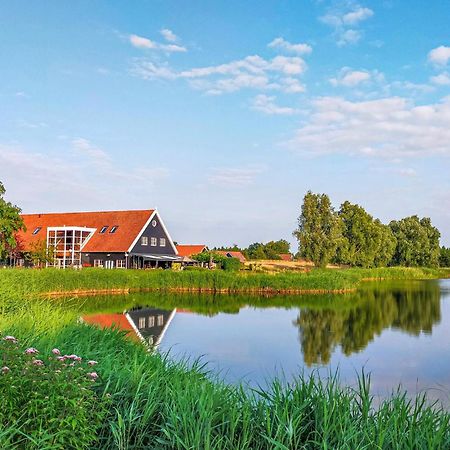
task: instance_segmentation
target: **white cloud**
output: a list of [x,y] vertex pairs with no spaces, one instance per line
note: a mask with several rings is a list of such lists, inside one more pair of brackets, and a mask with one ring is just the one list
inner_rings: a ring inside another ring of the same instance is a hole
[[[86,139],[78,138],[71,141],[62,138],[63,143],[73,146],[74,152],[67,152],[63,146],[58,153],[49,152],[41,153],[22,148],[0,144],[0,166],[2,170],[2,180],[7,188],[9,197],[28,212],[45,211],[50,207],[54,210],[112,209],[116,207],[130,207],[131,190],[137,195],[150,192],[156,182],[169,176],[169,171],[163,167],[143,167],[141,160],[137,166],[130,165],[125,168],[123,163],[117,164],[103,151]],[[144,198],[140,198],[136,206],[140,207]]]
[[248,167],[246,168],[219,168],[213,169],[211,174],[207,178],[210,184],[222,187],[244,187],[252,184],[258,175],[264,172],[264,168],[260,167]]
[[252,55],[241,59],[218,65],[201,67],[178,71],[170,67],[166,62],[158,64],[147,59],[136,59],[131,74],[146,79],[164,79],[168,80],[181,79],[186,79],[194,89],[202,90],[209,94],[219,94],[237,91],[246,88],[261,90],[279,90],[291,93],[303,92],[305,89],[296,76],[303,74],[307,67],[306,63],[300,56],[288,56],[278,55],[271,59],[265,59],[257,55]]
[[415,169],[411,168],[401,168],[397,170],[397,172],[398,174],[405,177],[416,177],[417,175],[417,173]]
[[269,115],[291,115],[297,113],[296,109],[289,107],[284,107],[280,106],[275,103],[276,98],[273,96],[268,96],[263,94],[259,94],[253,99],[252,108],[257,111],[262,112]]
[[338,86],[340,85],[348,87],[353,87],[371,79],[371,74],[367,71],[362,71],[352,70],[348,68],[342,68],[338,76],[338,77],[329,79],[330,83],[334,86]]
[[450,97],[443,98],[441,102],[427,105],[416,106],[404,98],[393,97],[361,102],[352,102],[339,97],[322,97],[313,101],[313,112],[310,117],[297,132],[287,145],[296,152],[316,155],[333,153],[387,158],[388,159],[418,156],[443,155],[450,156],[450,101]]
[[269,49],[270,48],[280,49],[284,50],[302,55],[303,54],[309,54],[312,52],[312,48],[310,45],[303,43],[293,44],[287,41],[280,37],[278,37],[268,44]]
[[185,47],[174,44],[164,44],[158,43],[147,38],[133,34],[129,36],[129,41],[135,48],[154,50],[158,50],[170,53],[177,52],[186,52],[187,50]]
[[178,37],[174,34],[172,30],[168,29],[162,29],[161,31],[160,29],[160,34],[163,36],[166,41],[171,42],[176,42],[178,39]]
[[438,66],[446,66],[450,59],[450,47],[444,46],[440,46],[438,47],[433,49],[429,52],[428,56],[428,60],[432,63]]
[[435,76],[432,76],[430,79],[431,82],[438,85],[450,85],[450,76],[448,72],[444,72],[440,74]]
[[88,139],[78,137],[72,140],[71,142],[73,146],[76,151],[89,157],[94,163],[103,165],[110,162],[110,157],[106,152],[92,144]]
[[336,40],[336,44],[339,46],[343,46],[356,43],[362,38],[362,32],[357,28],[360,23],[374,15],[374,12],[370,9],[356,4],[349,10],[345,10],[341,8],[335,8],[323,16],[319,17],[320,21],[334,29],[334,36]]
[[358,7],[357,9],[343,15],[342,18],[342,23],[350,25],[354,25],[369,18],[373,16],[374,12],[370,9],[365,7]]

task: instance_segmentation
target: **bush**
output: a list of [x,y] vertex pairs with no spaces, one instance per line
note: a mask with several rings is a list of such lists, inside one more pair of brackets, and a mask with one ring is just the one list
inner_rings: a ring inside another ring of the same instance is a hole
[[223,270],[232,272],[236,272],[240,270],[241,263],[240,263],[239,259],[232,257],[234,258],[227,258],[223,259],[221,265]]
[[98,375],[95,369],[96,361],[83,362],[81,357],[74,355],[62,355],[58,349],[53,349],[50,356],[41,356],[36,348],[22,348],[17,339],[12,336],[0,337],[1,366],[0,371],[0,396],[2,403],[0,410],[0,422],[3,449],[7,444],[19,448],[53,448],[57,449],[76,448],[87,448],[97,439],[97,430],[106,413],[106,398],[100,398],[95,391]]

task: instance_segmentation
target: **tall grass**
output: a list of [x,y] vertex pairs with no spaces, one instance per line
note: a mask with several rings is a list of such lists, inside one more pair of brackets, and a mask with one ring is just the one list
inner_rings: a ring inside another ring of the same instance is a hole
[[206,368],[198,363],[192,367],[182,363],[173,363],[164,355],[150,354],[140,347],[124,339],[122,333],[116,330],[102,330],[79,324],[64,327],[56,337],[40,337],[35,345],[46,348],[59,347],[63,351],[67,348],[99,362],[98,371],[102,376],[101,390],[111,394],[111,404],[109,414],[97,431],[98,439],[93,448],[118,449],[218,449],[222,450],[295,449],[445,449],[450,447],[450,414],[436,405],[430,407],[422,395],[411,401],[400,391],[394,392],[391,397],[378,404],[370,393],[370,377],[361,374],[357,388],[342,387],[337,376],[332,376],[327,380],[300,377],[289,386],[276,379],[268,390],[245,390],[240,386],[230,386],[208,374]]
[[312,291],[329,292],[356,289],[365,278],[398,279],[414,279],[437,278],[449,274],[439,269],[403,268],[378,269],[313,270],[306,273],[285,273],[271,274],[246,272],[232,273],[218,270],[214,271],[205,270],[185,271],[155,270],[151,271],[125,270],[85,269],[79,271],[50,269],[39,270],[27,269],[0,269],[0,297],[7,295],[16,297],[34,293],[113,289],[200,290],[235,292],[264,291],[278,291],[305,292]]

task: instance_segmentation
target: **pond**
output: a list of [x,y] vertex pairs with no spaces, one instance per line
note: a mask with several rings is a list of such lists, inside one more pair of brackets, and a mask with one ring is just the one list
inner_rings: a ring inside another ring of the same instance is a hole
[[375,395],[386,396],[400,385],[412,396],[426,390],[429,397],[450,405],[450,280],[366,283],[357,293],[328,295],[279,296],[183,294],[140,293],[123,296],[101,296],[85,299],[83,319],[87,322],[104,326],[114,325],[127,331],[132,339],[153,343],[162,352],[169,352],[171,358],[193,360],[199,358],[208,363],[206,367],[230,383],[241,381],[251,386],[266,386],[275,375],[288,381],[299,374],[314,374],[324,377],[339,369],[341,380],[353,386],[362,370],[371,373],[372,389]]

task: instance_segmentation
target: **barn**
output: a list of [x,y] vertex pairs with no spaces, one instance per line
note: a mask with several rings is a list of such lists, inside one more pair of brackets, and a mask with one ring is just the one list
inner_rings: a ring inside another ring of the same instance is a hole
[[70,267],[137,268],[168,268],[175,262],[181,262],[182,258],[178,254],[176,247],[157,209],[140,210],[28,214],[22,215],[27,231],[21,231],[17,236],[25,255],[40,246],[45,246],[50,256],[47,265],[63,268]]

